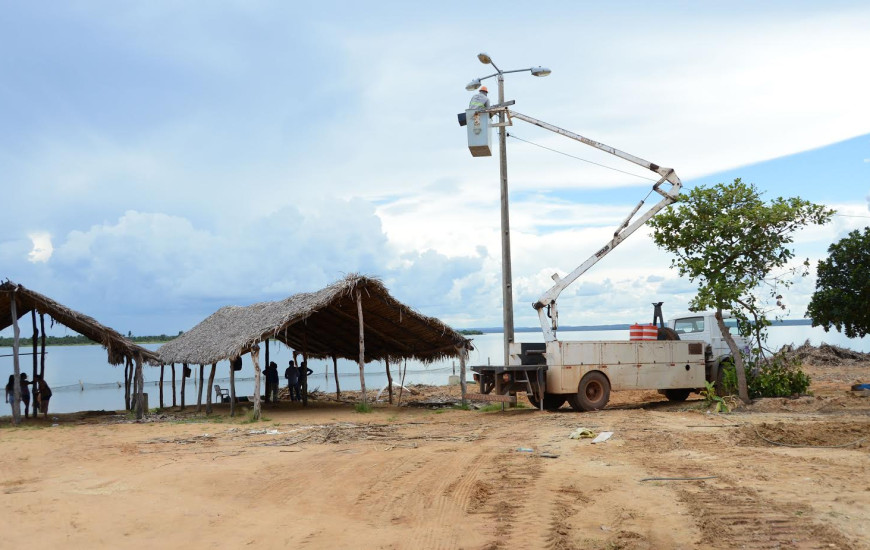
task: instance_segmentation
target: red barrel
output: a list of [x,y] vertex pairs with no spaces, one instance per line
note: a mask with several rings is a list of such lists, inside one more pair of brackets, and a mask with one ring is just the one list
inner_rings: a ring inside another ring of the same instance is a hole
[[656,326],[651,324],[642,325],[640,324],[635,324],[630,326],[630,341],[642,341],[657,340],[658,336],[658,330]]

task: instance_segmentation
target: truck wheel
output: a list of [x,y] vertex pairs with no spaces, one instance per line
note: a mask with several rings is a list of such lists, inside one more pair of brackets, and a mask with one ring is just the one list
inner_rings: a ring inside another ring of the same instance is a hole
[[[564,396],[555,394],[545,393],[543,405],[545,410],[553,411],[558,409],[566,402],[567,398]],[[534,396],[530,394],[526,394],[528,399],[534,408],[540,408],[540,404]]]
[[690,389],[666,389],[665,394],[666,398],[670,401],[680,402],[685,401],[688,397],[692,390]]
[[568,400],[571,407],[576,411],[590,411],[603,409],[609,400],[610,384],[606,376],[599,371],[593,371],[588,373],[582,378],[578,387],[578,392],[569,396]]

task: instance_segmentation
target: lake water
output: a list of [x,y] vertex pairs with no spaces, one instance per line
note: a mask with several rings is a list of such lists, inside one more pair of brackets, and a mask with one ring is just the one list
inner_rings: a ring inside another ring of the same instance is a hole
[[[88,410],[124,410],[124,367],[107,365],[105,351],[99,345],[88,346],[52,346],[47,348],[45,373],[47,381],[53,392],[49,411],[60,413]],[[801,326],[774,326],[769,329],[768,348],[777,349],[786,344],[799,345],[808,340],[815,345],[826,343],[870,353],[870,337],[851,339],[838,332],[825,333],[821,327]],[[399,381],[403,369],[406,373],[405,384],[447,384],[449,375],[459,371],[458,361],[448,360],[427,365],[414,361],[390,366],[394,381]],[[501,363],[503,336],[500,332],[473,336],[474,349],[470,354],[468,365]],[[311,360],[308,365],[315,373],[309,377],[309,388],[332,393],[336,390],[332,361]],[[561,340],[628,340],[628,330],[605,331],[567,331],[558,333]],[[360,390],[359,369],[354,361],[338,360],[339,383],[342,390]],[[377,392],[387,384],[384,363],[370,363],[365,366],[366,390]],[[242,371],[236,373],[237,395],[253,395],[253,367],[249,356],[244,356]],[[145,390],[149,395],[149,407],[158,407],[160,368],[144,367]],[[279,343],[271,342],[270,359],[278,364],[283,383],[283,372],[292,356],[290,350]],[[193,374],[186,383],[186,404],[197,403],[199,367],[193,366]],[[218,363],[215,384],[229,387],[229,362]],[[5,384],[13,370],[13,357],[0,357],[0,379]],[[171,369],[166,366],[164,381],[164,403],[171,405]],[[517,342],[543,341],[539,332],[517,332]],[[32,378],[32,356],[21,356],[20,368]],[[176,365],[176,386],[180,403],[181,365]],[[0,356],[13,353],[11,348],[0,348]],[[29,352],[32,348],[23,341],[21,352]],[[156,350],[160,345],[145,345],[149,349]],[[210,369],[207,364],[205,371],[206,382]],[[261,345],[261,361],[265,357]]]

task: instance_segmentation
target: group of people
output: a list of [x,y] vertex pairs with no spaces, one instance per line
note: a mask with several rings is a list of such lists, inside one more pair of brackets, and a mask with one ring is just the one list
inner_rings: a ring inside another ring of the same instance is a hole
[[[302,361],[298,367],[294,360],[290,360],[284,376],[287,381],[290,397],[292,402],[302,401],[303,382],[305,378],[314,372],[307,367],[307,361]],[[278,367],[275,362],[270,362],[268,366],[264,369],[266,392],[265,403],[277,403],[279,386]]]
[[[27,385],[33,385],[34,419],[40,411],[47,417],[49,401],[52,395],[52,391],[41,375],[36,375],[36,379],[32,382],[28,382],[26,373],[20,373],[20,384],[21,400],[24,404],[25,414],[25,418],[29,417],[31,398],[31,392]],[[14,392],[15,377],[13,373],[9,378],[8,382],[5,388],[6,403],[10,403],[13,408],[16,406]]]

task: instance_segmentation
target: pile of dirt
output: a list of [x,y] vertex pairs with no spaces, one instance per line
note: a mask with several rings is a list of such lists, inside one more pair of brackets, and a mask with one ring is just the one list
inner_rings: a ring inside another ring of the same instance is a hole
[[857,352],[849,349],[823,343],[819,346],[813,346],[807,341],[799,347],[795,348],[789,345],[784,346],[780,351],[787,359],[798,359],[804,364],[808,364],[820,366],[841,366],[852,365],[860,363],[870,363],[870,353]]
[[870,423],[850,421],[837,421],[835,422],[809,422],[805,423],[785,422],[762,423],[757,425],[746,424],[738,430],[736,443],[740,446],[760,446],[775,445],[791,447],[826,447],[847,446],[851,448],[866,451],[870,450],[870,442],[867,435],[870,428]]

